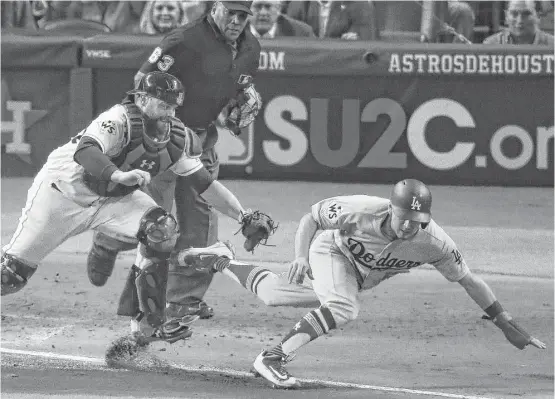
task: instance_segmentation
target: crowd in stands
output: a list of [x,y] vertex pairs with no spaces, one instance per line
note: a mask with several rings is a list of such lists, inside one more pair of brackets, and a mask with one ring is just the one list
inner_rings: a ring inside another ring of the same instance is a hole
[[[288,36],[327,39],[358,40],[376,40],[400,42],[453,42],[494,44],[499,43],[553,45],[553,1],[412,1],[290,1],[256,0],[252,4],[252,13],[249,28],[255,36],[265,39]],[[58,29],[69,21],[81,23],[96,24],[99,31],[132,34],[162,35],[174,28],[193,21],[211,10],[214,1],[171,1],[165,0],[143,1],[75,1],[19,0],[0,2],[2,28],[21,28],[39,31]]]

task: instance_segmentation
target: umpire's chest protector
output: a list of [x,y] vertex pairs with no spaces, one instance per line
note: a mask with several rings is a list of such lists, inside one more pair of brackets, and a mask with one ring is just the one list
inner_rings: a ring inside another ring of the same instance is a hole
[[180,49],[174,72],[183,83],[186,91],[184,105],[178,109],[178,117],[190,128],[205,127],[215,120],[222,109],[231,98],[235,98],[239,91],[251,83],[258,68],[260,52],[260,45],[247,27],[238,41],[236,57],[234,59],[232,46],[228,44],[213,23],[210,17],[205,18],[176,32],[179,36],[181,51]]

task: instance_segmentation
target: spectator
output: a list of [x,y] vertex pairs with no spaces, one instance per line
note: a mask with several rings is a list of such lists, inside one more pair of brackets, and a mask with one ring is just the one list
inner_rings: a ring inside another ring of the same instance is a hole
[[211,10],[213,2],[200,1],[195,1],[188,0],[184,1],[181,1],[183,7],[188,21],[189,22],[200,18]]
[[67,11],[67,18],[74,18],[94,21],[104,23],[104,17],[106,13],[108,4],[107,2],[94,1],[84,0],[78,1],[73,1],[69,3]]
[[[420,41],[433,42],[459,42],[464,41],[452,33],[456,32],[470,41],[472,39],[475,22],[475,14],[468,2],[455,0],[443,0],[441,1],[381,1],[376,3],[376,7],[381,38],[390,41],[409,41],[416,42]],[[451,27],[446,29],[444,23]]]
[[140,20],[145,5],[145,1],[111,1],[105,14],[103,23],[110,27],[112,32],[133,33],[138,33]]
[[38,28],[33,14],[31,1],[27,0],[22,1],[4,1],[0,2],[1,12],[1,28],[21,28],[35,30]]
[[285,15],[281,14],[281,2],[272,0],[254,0],[251,8],[253,15],[249,17],[251,31],[256,38],[271,39],[278,37],[291,36],[312,37],[316,37],[311,26],[301,21],[296,20]]
[[89,20],[101,23],[109,27],[111,31],[118,32],[132,32],[134,33],[138,31],[138,23],[144,2],[140,1],[50,1],[40,0],[28,2],[32,4],[32,13],[37,26],[41,29],[53,21],[70,19]]
[[551,34],[553,34],[554,30],[554,1],[540,1],[539,12],[540,12],[539,17],[540,18],[539,27],[541,30]]
[[160,35],[165,34],[177,27],[187,24],[189,22],[198,18],[204,14],[205,8],[203,2],[195,1],[178,1],[157,0],[147,2],[142,14],[139,29],[140,33],[152,35]]
[[[471,6],[466,1],[450,0],[448,2],[448,7],[447,24],[454,29],[454,31],[463,36],[471,42],[473,38],[473,31],[475,23],[475,15]],[[451,35],[448,41],[454,43],[465,42],[455,35]]]
[[166,33],[179,26],[181,26],[187,23],[184,9],[181,1],[170,1],[162,0],[158,1],[148,1],[144,8],[140,19],[139,28],[139,33],[151,35],[161,35]]
[[71,2],[61,1],[51,1],[39,0],[37,1],[31,1],[32,7],[32,13],[38,27],[41,28],[50,21],[64,19],[68,18],[68,8]]
[[290,2],[287,8],[287,15],[310,25],[317,36],[321,38],[338,38],[348,40],[377,40],[379,36],[377,26],[375,22],[375,9],[372,1],[329,1],[320,0],[316,1],[294,1]]
[[198,4],[199,2],[201,6],[204,5],[203,14],[206,14],[210,12],[213,7],[214,3],[214,1],[199,1]]
[[536,10],[534,1],[526,1],[521,0],[517,1],[508,1],[505,13],[505,19],[507,28],[485,39],[483,44],[529,44],[550,46],[554,46],[554,36],[539,29],[539,18]]

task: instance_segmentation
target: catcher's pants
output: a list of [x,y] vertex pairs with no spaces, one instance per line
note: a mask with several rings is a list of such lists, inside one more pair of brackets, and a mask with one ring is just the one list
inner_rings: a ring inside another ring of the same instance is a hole
[[28,191],[27,200],[17,227],[10,242],[3,247],[2,251],[33,265],[37,265],[51,252],[69,238],[89,230],[104,232],[125,242],[135,242],[141,219],[146,212],[157,204],[144,192],[136,191],[124,197],[110,198],[102,197],[90,206],[82,206],[67,198],[53,186],[53,181],[48,174],[46,168],[42,168],[35,178],[31,187]]
[[337,324],[343,324],[356,318],[360,309],[359,287],[355,268],[336,246],[332,230],[321,233],[311,244],[309,255],[309,261],[314,279],[311,281],[306,275],[302,285],[288,283],[287,273],[268,275],[258,286],[257,294],[268,306],[318,307],[323,303],[329,308]]
[[[149,195],[157,204],[168,212],[172,212],[174,202],[175,174],[170,169],[156,176],[152,179],[150,184],[142,190]],[[119,240],[115,236],[100,232],[96,232],[93,239],[94,242],[108,248],[115,250],[122,251],[133,250],[137,248],[138,242],[136,238],[134,242],[123,241]]]

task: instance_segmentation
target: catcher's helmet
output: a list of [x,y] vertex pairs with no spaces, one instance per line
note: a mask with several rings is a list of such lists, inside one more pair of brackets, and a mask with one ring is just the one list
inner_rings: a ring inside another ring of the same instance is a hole
[[179,106],[183,105],[185,91],[183,86],[179,79],[172,75],[167,73],[156,71],[145,74],[141,79],[137,88],[127,92],[127,94],[144,94],[161,100],[169,104]]
[[427,186],[419,180],[411,179],[406,179],[399,182],[394,186],[390,199],[393,211],[397,216],[403,219],[407,219],[424,223],[428,223],[431,218],[431,208],[432,198],[431,193]]

